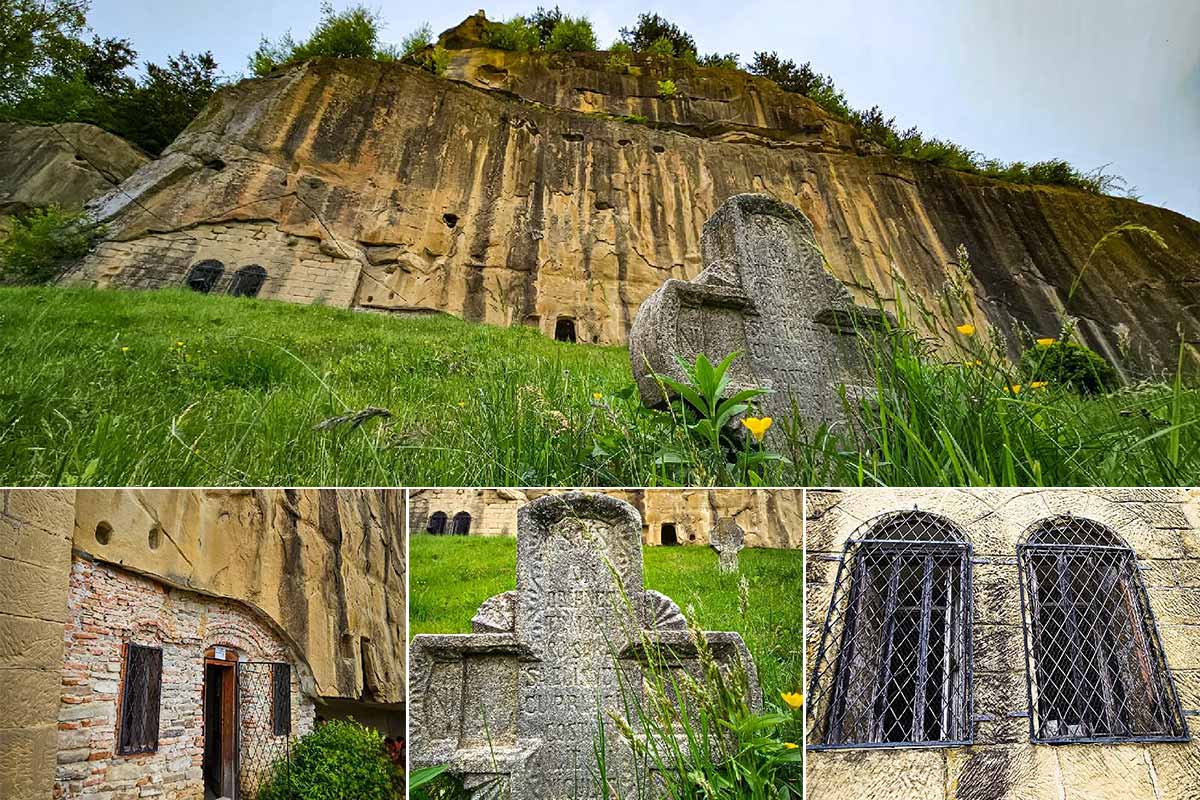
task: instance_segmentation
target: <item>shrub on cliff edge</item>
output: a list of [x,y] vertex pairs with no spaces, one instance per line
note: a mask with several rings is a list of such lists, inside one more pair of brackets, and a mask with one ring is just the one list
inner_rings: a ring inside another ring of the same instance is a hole
[[361,5],[351,7],[341,12],[336,12],[329,1],[322,4],[322,19],[307,39],[298,43],[289,32],[275,42],[263,37],[258,47],[250,57],[249,67],[256,76],[263,76],[280,67],[319,57],[352,58],[372,58],[382,60],[393,60],[399,56],[397,48],[381,44],[379,33],[383,23],[380,14]]
[[83,257],[103,230],[82,213],[65,211],[56,205],[37,209],[12,219],[10,232],[0,241],[0,283],[42,283],[52,279],[67,261]]

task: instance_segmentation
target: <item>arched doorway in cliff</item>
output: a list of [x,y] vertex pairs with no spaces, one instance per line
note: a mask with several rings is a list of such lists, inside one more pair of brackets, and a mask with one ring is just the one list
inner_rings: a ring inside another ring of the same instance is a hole
[[435,535],[440,535],[445,533],[448,519],[447,514],[441,511],[437,511],[432,514],[429,519],[427,525],[426,532]]
[[237,797],[237,685],[236,674],[238,655],[233,648],[214,646],[205,651],[203,693],[203,732],[204,744],[202,771],[206,797]]
[[219,260],[208,259],[195,264],[190,270],[185,280],[186,284],[191,290],[203,293],[210,293],[216,286],[224,272],[224,265]]
[[679,544],[676,527],[673,523],[669,522],[661,523],[660,532],[660,543],[665,546],[674,546]]
[[229,294],[236,297],[254,297],[258,295],[267,277],[266,269],[257,265],[251,265],[240,269],[235,273],[229,290]]
[[555,329],[555,339],[558,341],[569,342],[573,343],[577,342],[576,323],[574,319],[569,317],[559,317],[556,322]]
[[471,516],[468,512],[462,511],[455,515],[453,519],[452,530],[452,534],[457,535],[468,535],[471,527]]

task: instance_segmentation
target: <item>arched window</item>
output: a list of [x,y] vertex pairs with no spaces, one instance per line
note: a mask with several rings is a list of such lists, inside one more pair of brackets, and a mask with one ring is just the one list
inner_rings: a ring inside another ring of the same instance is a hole
[[673,546],[678,544],[678,540],[675,525],[669,522],[661,524],[660,531],[660,544],[667,546]]
[[455,535],[465,535],[469,534],[471,523],[471,515],[464,511],[454,515],[453,522],[452,533]]
[[577,339],[575,319],[567,317],[559,317],[556,322],[555,329],[555,339],[559,341],[575,343]]
[[256,297],[263,286],[267,276],[266,270],[262,267],[257,265],[251,265],[240,269],[235,272],[229,290],[229,294],[236,297]]
[[190,269],[186,279],[187,286],[194,291],[205,293],[210,293],[216,286],[223,274],[224,267],[221,261],[209,259],[199,262]]
[[447,519],[447,513],[440,511],[432,513],[428,521],[426,531],[431,534],[436,534],[438,535],[446,533]]
[[1187,728],[1132,549],[1112,530],[1094,521],[1069,515],[1039,521],[1028,530],[1017,548],[1022,594],[1031,737],[1034,742],[1130,741],[1177,740],[1187,738]]
[[916,745],[964,744],[970,741],[972,583],[970,542],[954,524],[940,516],[913,510],[886,514],[865,523],[846,543],[813,672],[809,696],[817,721],[814,731],[815,748],[905,744]]

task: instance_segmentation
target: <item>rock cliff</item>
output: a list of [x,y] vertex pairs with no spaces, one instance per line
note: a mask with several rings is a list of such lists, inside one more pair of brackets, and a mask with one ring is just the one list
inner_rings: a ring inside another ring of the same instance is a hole
[[[809,100],[742,72],[634,57],[629,71],[609,69],[606,54],[519,54],[483,48],[478,16],[442,35],[452,60],[443,78],[402,63],[316,60],[225,89],[165,153],[95,205],[111,221],[113,236],[70,277],[106,285],[155,286],[179,284],[198,261],[217,261],[226,282],[235,269],[257,264],[268,271],[262,296],[407,313],[441,311],[492,324],[534,324],[547,334],[600,343],[624,343],[638,305],[668,277],[691,278],[701,270],[700,227],[725,198],[741,192],[766,192],[800,208],[811,219],[832,271],[862,300],[893,294],[892,269],[918,294],[931,299],[946,281],[960,244],[970,253],[975,320],[1008,332],[1018,323],[1039,335],[1054,335],[1067,290],[1106,231],[1126,221],[1158,230],[1170,248],[1163,251],[1138,234],[1116,238],[1094,256],[1067,312],[1079,318],[1082,339],[1136,374],[1174,365],[1180,323],[1192,339],[1200,325],[1200,223],[1164,209],[1060,187],[1019,186],[884,155]],[[669,76],[679,89],[672,97],[659,96],[657,81]]]

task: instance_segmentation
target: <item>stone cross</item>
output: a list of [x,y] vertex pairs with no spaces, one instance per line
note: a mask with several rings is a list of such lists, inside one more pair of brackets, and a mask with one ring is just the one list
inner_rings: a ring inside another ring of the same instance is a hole
[[871,394],[873,384],[865,357],[862,337],[884,326],[886,317],[880,310],[855,305],[846,287],[827,271],[811,224],[801,211],[764,194],[742,194],[728,198],[704,225],[701,244],[706,267],[693,281],[669,279],[641,305],[629,335],[632,367],[643,403],[653,408],[665,405],[664,391],[653,373],[687,382],[675,356],[691,364],[701,352],[714,364],[733,351],[743,354],[732,364],[730,394],[753,386],[773,391],[759,401],[765,413],[777,421],[768,436],[780,436],[781,422],[793,414],[793,404],[802,419],[833,422],[842,417],[838,389],[844,385],[852,398]]
[[[643,589],[640,514],[627,503],[603,495],[576,492],[539,498],[519,510],[517,542],[517,589],[486,600],[473,620],[471,635],[416,635],[410,649],[410,746],[413,767],[448,764],[475,800],[598,800],[606,795],[596,783],[596,748],[602,719],[610,785],[623,797],[632,796],[637,785],[658,785],[654,775],[638,774],[633,753],[608,715],[613,712],[625,719],[626,704],[642,697],[642,675],[650,648],[673,674],[701,678],[697,649],[678,606],[664,595]],[[751,705],[762,707],[755,667],[739,634],[719,632],[702,634],[723,669],[740,663],[749,677]]]
[[710,534],[710,545],[719,555],[718,566],[719,571],[724,574],[737,573],[739,566],[739,553],[744,547],[745,533],[733,518],[721,518]]

